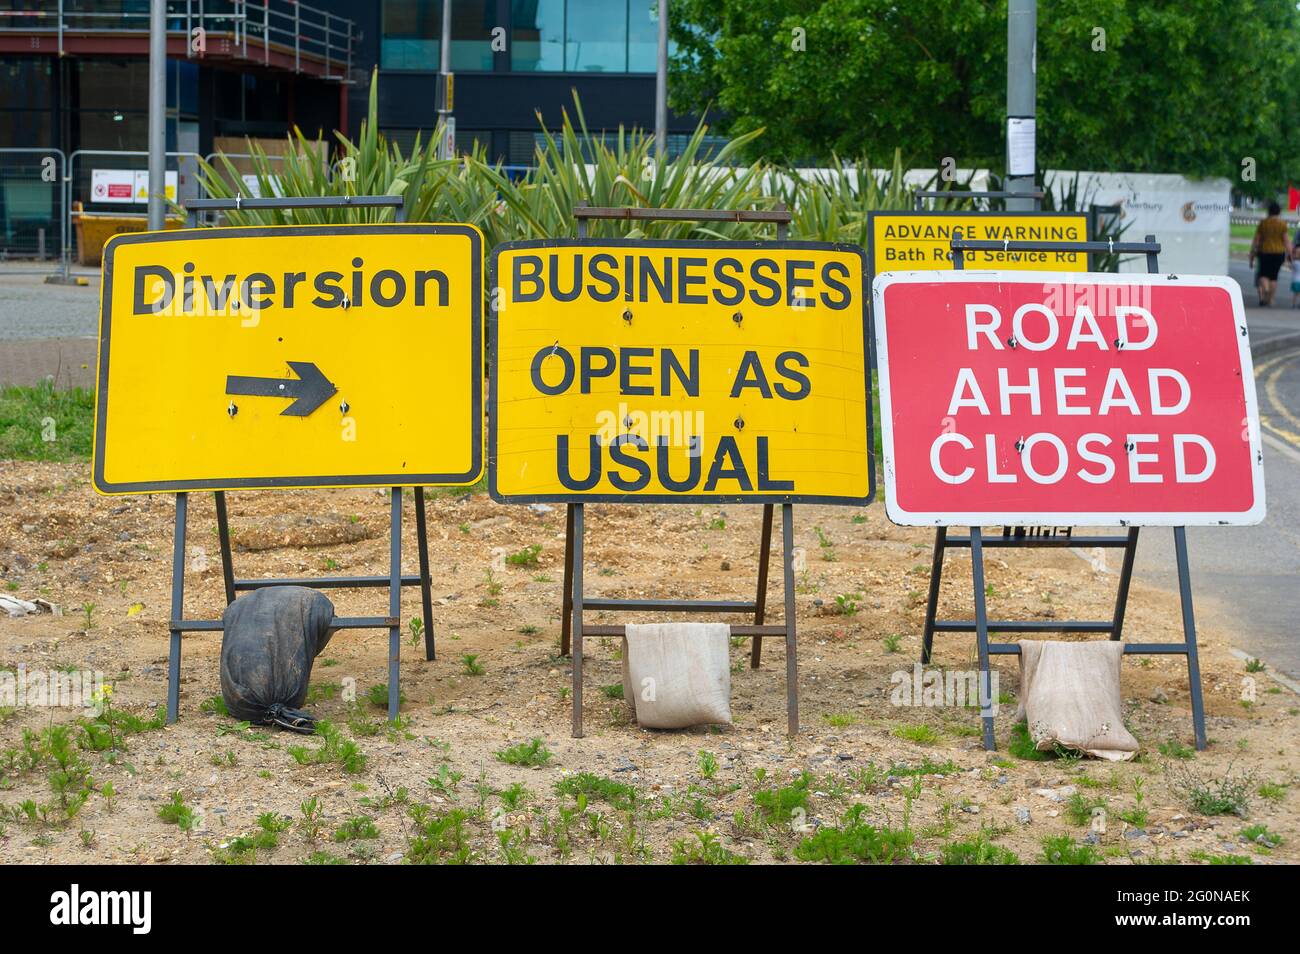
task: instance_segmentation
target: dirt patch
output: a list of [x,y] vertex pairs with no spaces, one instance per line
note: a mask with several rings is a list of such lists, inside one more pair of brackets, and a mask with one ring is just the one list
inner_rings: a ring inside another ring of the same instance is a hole
[[[846,824],[881,828],[893,860],[932,861],[979,837],[1028,861],[1042,861],[1044,839],[1064,835],[1105,861],[1196,861],[1229,854],[1263,863],[1300,860],[1295,787],[1297,699],[1264,673],[1251,673],[1227,651],[1233,621],[1202,618],[1200,640],[1211,748],[1191,759],[1186,668],[1180,657],[1126,658],[1123,676],[1124,718],[1145,749],[1135,764],[1024,760],[1010,754],[1012,705],[998,716],[998,753],[980,748],[977,713],[968,707],[899,707],[890,696],[914,672],[929,569],[930,536],[890,525],[881,508],[797,507],[795,532],[807,564],[797,579],[803,732],[785,738],[783,645],[769,640],[759,670],[749,669],[747,642],[732,646],[734,728],[652,733],[632,726],[621,698],[618,640],[588,640],[586,739],[569,738],[569,661],[558,654],[564,511],[497,506],[484,496],[432,495],[429,506],[438,660],[427,664],[413,627],[402,634],[402,723],[391,729],[367,696],[386,681],[387,639],[377,631],[339,633],[316,665],[310,709],[339,728],[325,740],[245,728],[201,705],[218,693],[219,633],[184,638],[181,722],[161,729],[147,723],[165,697],[172,503],[168,497],[101,498],[92,494],[85,465],[0,463],[0,548],[6,592],[61,604],[64,617],[0,618],[0,667],[59,672],[99,671],[114,687],[115,736],[96,749],[77,709],[0,709],[0,862],[410,861],[414,860],[555,861],[796,860],[846,850],[831,830]],[[757,564],[758,507],[588,507],[587,576],[590,593],[608,596],[750,596]],[[387,573],[386,504],[383,490],[230,494],[232,525],[277,543],[234,556],[240,577]],[[989,554],[990,614],[1002,618],[1104,617],[1113,606],[1115,577],[1066,551]],[[187,616],[218,618],[224,605],[211,495],[193,494],[187,555]],[[94,792],[70,817],[51,783],[57,763],[36,739],[51,726],[67,725]],[[1125,630],[1143,642],[1180,639],[1177,596],[1135,583]],[[970,616],[969,555],[952,554],[941,597],[948,617]],[[1240,781],[1247,817],[1197,813],[1190,792]],[[385,615],[385,590],[331,590],[340,615]],[[935,667],[973,669],[972,638],[936,636]],[[1017,664],[999,657],[1000,690],[1014,703]],[[415,567],[413,508],[407,505],[403,541],[407,573]],[[540,544],[535,565],[502,564],[501,558]],[[520,752],[498,755],[538,738],[550,758]],[[405,591],[403,620],[419,615],[418,593]],[[1106,831],[1088,834],[1094,807],[1105,807]],[[774,573],[768,604],[780,613],[780,575]],[[591,622],[628,621],[629,614],[592,613]],[[1258,687],[1253,705],[1241,702],[1246,678]]]

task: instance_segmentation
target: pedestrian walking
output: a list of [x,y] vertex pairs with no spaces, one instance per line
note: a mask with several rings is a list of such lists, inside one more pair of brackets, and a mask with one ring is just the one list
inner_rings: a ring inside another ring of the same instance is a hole
[[1285,221],[1281,218],[1279,202],[1270,200],[1267,217],[1260,222],[1253,237],[1249,258],[1249,263],[1252,268],[1256,267],[1256,285],[1260,307],[1271,307],[1281,265],[1293,257],[1294,248]]

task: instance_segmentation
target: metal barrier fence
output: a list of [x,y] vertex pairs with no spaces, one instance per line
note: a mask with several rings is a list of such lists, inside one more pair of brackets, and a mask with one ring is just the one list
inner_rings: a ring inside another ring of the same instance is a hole
[[[11,257],[41,261],[52,258],[57,264],[54,274],[66,281],[69,275],[74,251],[76,227],[73,204],[79,197],[83,202],[83,212],[106,212],[103,201],[92,194],[95,165],[87,159],[105,159],[115,171],[146,171],[148,153],[142,150],[75,150],[70,156],[56,148],[0,148],[0,262]],[[188,199],[209,197],[196,176],[192,184],[183,178],[193,173],[184,168],[186,162],[201,159],[211,165],[219,154],[234,160],[261,158],[271,162],[284,162],[286,157],[275,155],[257,157],[250,153],[211,153],[204,158],[193,152],[167,152],[169,171],[178,173],[176,203],[184,207]],[[29,269],[5,269],[4,275],[49,274],[49,269],[36,267]],[[143,202],[122,203],[121,215],[140,216]],[[253,189],[241,179],[242,191],[252,195]],[[46,226],[57,226],[57,234],[46,233]],[[99,209],[85,208],[97,204]]]
[[[96,200],[91,194],[90,185],[93,181],[93,169],[84,167],[80,170],[84,178],[84,183],[78,177],[78,159],[85,157],[115,157],[142,169],[147,166],[148,152],[144,150],[96,150],[86,149],[73,151],[68,158],[64,182],[65,216],[64,233],[65,237],[60,272],[66,278],[70,265],[72,238],[75,228],[72,218],[74,194],[79,192],[90,197],[88,201],[93,204]],[[164,171],[176,171],[178,175],[177,195],[175,200],[180,201],[180,160],[187,157],[196,160],[202,158],[195,152],[166,152],[165,156],[167,160],[177,159],[174,169],[170,167]],[[84,184],[84,190],[77,187]]]
[[[67,157],[61,150],[54,148],[0,147],[0,259],[7,257],[11,250],[19,253],[20,257],[44,260],[50,251],[59,259],[68,244],[68,220],[63,186],[67,169]],[[45,224],[59,222],[58,246],[53,248],[53,236],[46,235]],[[47,269],[6,269],[6,274],[43,274]]]

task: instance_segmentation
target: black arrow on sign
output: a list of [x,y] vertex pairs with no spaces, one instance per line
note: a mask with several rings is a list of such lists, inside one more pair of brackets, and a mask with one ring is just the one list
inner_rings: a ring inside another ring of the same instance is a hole
[[289,361],[287,366],[298,375],[297,379],[272,378],[231,375],[227,377],[226,394],[235,395],[295,398],[293,402],[281,412],[282,416],[309,416],[338,390],[313,363]]

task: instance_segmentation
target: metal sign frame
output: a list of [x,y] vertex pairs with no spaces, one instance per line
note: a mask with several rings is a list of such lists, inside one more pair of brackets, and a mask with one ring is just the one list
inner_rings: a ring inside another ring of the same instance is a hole
[[[914,211],[925,211],[924,201],[928,199],[933,200],[954,200],[959,201],[971,199],[979,200],[1002,199],[1029,199],[1039,206],[1045,194],[1042,190],[1037,190],[1026,192],[996,190],[992,191],[973,190],[969,191],[955,190],[919,190],[914,193]],[[949,210],[949,214],[962,214],[965,210]]]
[[[731,625],[731,635],[751,638],[750,667],[759,669],[763,638],[784,638],[786,653],[787,732],[792,736],[799,731],[799,708],[796,613],[793,556],[794,544],[793,501],[781,501],[784,614],[782,624],[765,623],[773,517],[776,504],[770,499],[744,501],[762,503],[763,511],[756,596],[754,600],[732,600],[620,599],[587,597],[584,589],[584,504],[592,498],[567,503],[562,614],[561,655],[572,654],[572,737],[583,737],[583,637],[625,637],[625,625],[587,625],[583,619],[585,610],[753,614],[753,623]],[[786,241],[791,214],[782,205],[773,210],[746,211],[589,207],[582,204],[574,208],[578,240],[586,239],[589,220],[636,220],[765,222],[776,224],[777,241]],[[489,440],[495,436],[495,390],[489,400]],[[868,395],[870,390],[869,341],[867,337]],[[870,468],[871,492],[874,497],[874,467]],[[488,335],[495,359],[495,333]],[[627,498],[614,498],[616,502],[628,503]],[[489,474],[494,465],[489,454]],[[757,241],[751,244],[761,247],[766,243]]]
[[[421,615],[427,662],[436,658],[426,517],[423,485],[414,487],[419,575],[403,575],[401,565],[402,485],[391,486],[389,574],[381,576],[335,576],[308,578],[235,578],[224,488],[215,491],[217,523],[222,563],[224,594],[227,606],[234,602],[238,592],[273,586],[300,586],[322,588],[388,588],[388,615],[369,617],[333,617],[328,629],[387,629],[389,638],[388,663],[388,720],[398,717],[400,694],[401,588],[418,585],[421,595]],[[184,585],[188,492],[183,490],[175,494],[175,518],[172,563],[167,704],[167,723],[175,723],[179,714],[180,665],[183,633],[223,631],[223,620],[186,619],[184,611]],[[297,208],[392,207],[398,222],[404,221],[404,197],[399,196],[356,196],[280,199],[213,199],[190,202],[190,210],[233,211],[243,208]],[[481,426],[476,402],[476,429],[481,447]],[[482,361],[475,359],[481,375]]]
[[[979,688],[983,744],[987,751],[996,749],[990,689],[991,655],[1019,655],[1020,647],[1015,643],[990,641],[990,632],[1025,634],[1050,633],[1108,633],[1111,640],[1121,641],[1140,528],[1130,525],[1124,535],[1074,536],[1072,527],[1003,527],[1002,537],[985,537],[980,526],[970,526],[966,536],[949,536],[947,525],[936,528],[920,662],[930,664],[935,632],[976,633],[979,672]],[[984,548],[1054,548],[1093,547],[1124,550],[1114,610],[1109,620],[989,620],[986,603]],[[1124,655],[1184,655],[1187,660],[1195,748],[1205,750],[1206,734],[1185,526],[1173,527],[1184,638],[1182,643],[1124,643]],[[1117,242],[1049,243],[965,240],[956,231],[951,241],[955,269],[963,269],[965,251],[1060,251],[1062,245],[1069,245],[1071,251],[1146,254],[1148,273],[1157,274],[1160,245],[1152,234],[1142,242]],[[938,619],[938,602],[945,554],[948,549],[971,549],[974,620]]]

